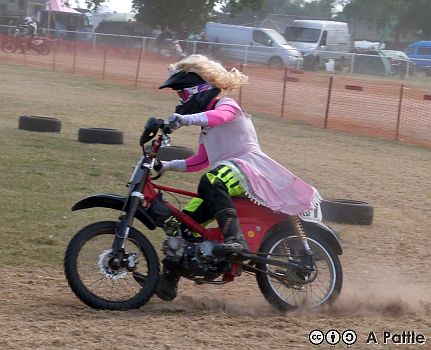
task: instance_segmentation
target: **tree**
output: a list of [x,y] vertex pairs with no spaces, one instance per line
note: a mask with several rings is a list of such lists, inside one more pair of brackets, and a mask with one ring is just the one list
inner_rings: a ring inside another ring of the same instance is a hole
[[205,23],[210,18],[214,8],[217,4],[223,6],[229,5],[233,10],[237,12],[247,8],[255,9],[259,9],[265,0],[133,0],[133,7],[137,12],[137,18],[138,20],[153,26],[157,25],[168,26],[174,30],[181,29],[184,25],[190,31],[201,30]]
[[[259,11],[241,11],[241,15],[247,18],[246,14],[252,17],[255,16],[260,19],[263,19],[271,14],[295,16],[302,16],[325,19],[329,19],[335,16],[337,6],[341,3],[348,0],[316,0],[312,1],[302,0],[265,0]],[[240,14],[235,12],[228,6],[225,11],[232,13],[233,15]]]
[[100,5],[105,2],[107,1],[105,0],[85,0],[86,5],[87,3],[87,8],[90,9],[95,9]]
[[[229,5],[234,13],[247,9],[251,9],[256,10],[260,9],[265,0],[133,0],[133,8],[137,13],[136,18],[140,21],[153,26],[159,25],[164,26],[168,26],[172,29],[176,30],[181,29],[184,25],[189,31],[199,30],[203,27],[205,23],[210,17],[215,5]],[[85,0],[88,8],[95,8],[107,0]]]
[[396,24],[393,29],[393,34],[397,42],[399,37],[403,33],[422,31],[424,36],[431,35],[431,21],[429,20],[431,13],[431,2],[428,0],[352,0],[343,8],[342,16],[347,20],[368,21],[379,29],[389,28],[396,17]]

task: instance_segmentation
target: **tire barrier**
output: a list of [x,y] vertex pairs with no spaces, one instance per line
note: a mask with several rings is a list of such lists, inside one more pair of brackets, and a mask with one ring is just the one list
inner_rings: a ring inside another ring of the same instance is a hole
[[328,221],[347,224],[366,225],[371,225],[373,220],[374,207],[366,202],[347,199],[327,199],[322,201],[321,205],[323,221]]
[[[158,159],[165,161],[168,161],[178,159],[185,159],[195,154],[194,150],[190,148],[182,146],[166,146],[160,148],[158,154]],[[150,149],[149,145],[146,149],[148,152]]]
[[19,119],[18,128],[23,130],[41,132],[61,132],[61,122],[58,118],[39,116],[20,116]]
[[117,129],[105,128],[80,128],[78,134],[78,141],[84,143],[90,143],[111,144],[123,144],[123,132]]

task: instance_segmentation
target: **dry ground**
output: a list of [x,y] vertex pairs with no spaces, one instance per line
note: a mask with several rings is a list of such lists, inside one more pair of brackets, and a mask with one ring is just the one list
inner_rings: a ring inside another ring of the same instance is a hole
[[[176,101],[169,96],[152,91],[144,91],[97,81],[9,66],[0,66],[1,96],[0,107],[0,262],[0,349],[215,349],[327,349],[328,345],[312,346],[308,340],[309,332],[316,329],[356,330],[359,338],[354,349],[393,349],[394,345],[365,345],[368,332],[375,331],[380,340],[382,331],[400,332],[409,330],[423,333],[428,339],[426,346],[401,346],[402,349],[431,349],[431,282],[429,241],[431,232],[431,150],[318,129],[268,116],[256,115],[254,119],[263,149],[271,156],[316,187],[325,198],[349,198],[367,201],[375,206],[374,224],[370,226],[335,225],[341,232],[344,253],[341,257],[344,273],[344,287],[339,300],[333,307],[316,310],[302,310],[282,316],[268,306],[251,277],[243,276],[237,282],[223,287],[195,286],[189,282],[181,282],[180,297],[172,303],[165,303],[155,298],[141,309],[128,312],[109,312],[92,310],[82,304],[70,291],[63,276],[61,260],[65,245],[78,228],[99,218],[102,213],[71,213],[69,207],[80,197],[93,192],[124,192],[124,184],[139,153],[136,141],[147,116],[167,116]],[[76,142],[78,127],[114,127],[124,130],[126,143],[121,146],[86,145]],[[63,122],[63,133],[48,135],[17,130],[18,115],[58,116]],[[197,175],[167,174],[164,181],[193,190],[197,181]],[[197,129],[181,129],[174,137],[177,144],[192,146],[196,140]],[[340,343],[335,348],[347,348]]]

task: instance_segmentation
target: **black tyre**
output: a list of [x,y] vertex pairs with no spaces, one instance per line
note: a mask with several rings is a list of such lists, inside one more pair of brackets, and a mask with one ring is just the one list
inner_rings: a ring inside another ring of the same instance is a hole
[[158,159],[166,161],[178,159],[185,159],[195,154],[194,150],[190,148],[181,146],[167,146],[159,149],[158,155]]
[[78,134],[78,142],[89,143],[112,144],[123,144],[123,132],[117,129],[105,128],[80,128]]
[[44,55],[49,55],[50,51],[50,49],[48,45],[45,42],[43,43],[35,48],[35,50],[39,53],[37,54]]
[[148,302],[154,293],[157,285],[159,273],[159,260],[153,246],[144,235],[134,228],[130,229],[128,239],[125,246],[125,252],[136,265],[136,270],[125,266],[115,270],[109,267],[109,260],[117,222],[109,221],[102,221],[87,226],[80,230],[72,239],[68,245],[64,260],[65,275],[71,289],[78,298],[87,305],[95,309],[124,310],[138,308]]
[[[328,244],[313,235],[308,235],[308,242],[313,254],[314,267],[316,271],[307,276],[302,274],[301,278],[307,283],[300,283],[290,280],[286,275],[286,271],[279,267],[274,266],[261,263],[256,264],[256,267],[264,271],[256,274],[256,278],[259,288],[266,299],[272,306],[281,311],[284,312],[303,306],[316,307],[334,302],[337,298],[341,291],[343,278],[342,269],[338,256],[333,251]],[[264,241],[259,251],[269,258],[286,261],[290,258],[295,258],[295,252],[303,251],[302,244],[294,234],[286,231],[275,231]],[[280,277],[272,277],[266,273],[268,270]]]
[[61,132],[61,122],[59,119],[51,117],[35,116],[19,116],[19,123],[18,128],[24,130],[40,132]]
[[269,67],[271,68],[275,68],[280,69],[284,67],[284,65],[283,61],[280,57],[276,56],[270,58],[268,62]]
[[346,199],[327,199],[322,201],[321,205],[323,221],[328,221],[348,224],[367,225],[371,225],[373,220],[374,208],[372,205],[362,201]]
[[2,51],[6,52],[7,53],[12,53],[16,52],[17,48],[17,45],[15,41],[11,40],[4,40],[1,45]]
[[[190,148],[182,146],[166,146],[160,148],[158,153],[158,157],[160,160],[167,161],[178,159],[185,159],[195,154],[194,150]],[[146,146],[145,149],[147,153],[151,150],[151,146]]]

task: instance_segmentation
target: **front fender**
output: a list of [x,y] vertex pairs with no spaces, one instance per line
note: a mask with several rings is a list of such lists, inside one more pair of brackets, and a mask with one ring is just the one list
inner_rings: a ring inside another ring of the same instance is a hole
[[[72,211],[98,207],[114,209],[115,210],[122,210],[127,197],[114,194],[104,193],[93,195],[84,198],[80,200],[72,206]],[[152,218],[143,207],[138,207],[135,217],[145,225],[148,229],[153,230],[156,228],[156,224]]]

